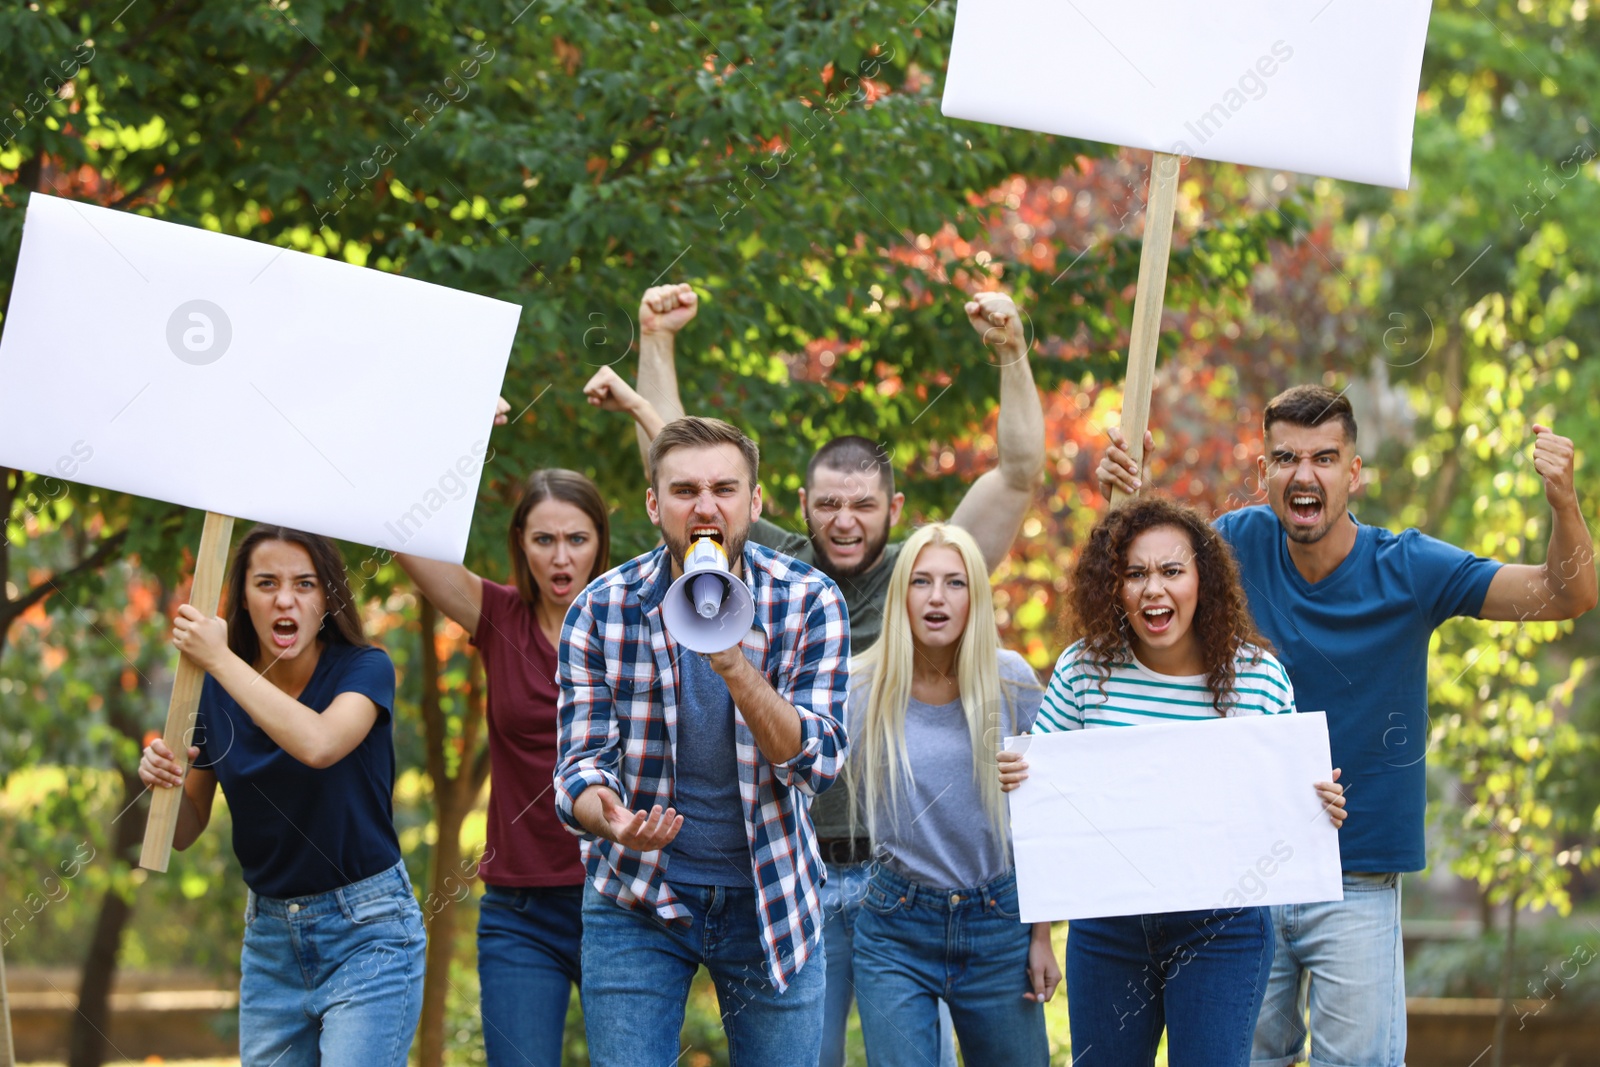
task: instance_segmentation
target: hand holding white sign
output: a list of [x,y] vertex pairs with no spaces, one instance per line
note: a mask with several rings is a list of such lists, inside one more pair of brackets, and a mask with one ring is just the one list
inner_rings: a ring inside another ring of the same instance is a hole
[[[1223,4],[1198,4],[1188,0],[960,0],[942,106],[948,116],[1153,150],[1153,157],[1120,427],[1139,464],[1148,416],[1181,160],[1193,157],[1309,173],[1404,188],[1408,185],[1414,113],[1431,0],[1232,0]],[[1113,505],[1128,495],[1119,485],[1112,490]]]
[[[520,310],[518,306],[324,258],[37,193],[31,195],[12,295],[0,343],[0,464],[206,510],[190,602],[205,616],[215,616],[234,515],[451,562],[462,560],[487,441]],[[204,675],[186,655],[179,660],[165,735],[166,746],[186,765],[187,739]],[[178,809],[178,790],[156,791],[140,864],[165,871]]]
[[[1331,795],[1316,786],[1332,778],[1325,714],[1302,713],[1064,732],[1006,739],[1010,751],[1026,750],[1027,780],[1008,792],[1022,922],[1343,899],[1337,821],[1328,809]],[[1016,783],[1015,761],[1002,763],[1002,782]],[[1196,780],[1204,782],[1203,799],[1197,803]]]

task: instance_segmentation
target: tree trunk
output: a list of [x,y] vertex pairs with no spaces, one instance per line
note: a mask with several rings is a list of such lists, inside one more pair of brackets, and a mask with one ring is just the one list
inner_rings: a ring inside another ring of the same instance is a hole
[[455,773],[450,775],[446,749],[451,744],[441,698],[441,668],[436,641],[437,609],[425,598],[421,598],[422,678],[421,708],[427,749],[427,770],[432,783],[437,831],[428,880],[428,892],[423,908],[427,929],[426,968],[418,1042],[419,1067],[442,1067],[446,998],[450,987],[449,970],[455,954],[456,904],[467,896],[476,867],[464,868],[460,837],[461,825],[476,803],[488,770],[478,740],[485,709],[481,665],[475,654],[471,654]]
[[443,1059],[446,999],[450,966],[455,954],[456,916],[455,897],[447,884],[461,859],[459,832],[464,812],[449,819],[446,805],[440,803],[437,814],[438,834],[434,849],[424,910],[427,927],[426,965],[419,1039],[419,1062],[422,1067],[440,1067]]
[[1444,349],[1445,361],[1443,376],[1446,404],[1451,416],[1451,425],[1457,437],[1457,448],[1446,450],[1440,469],[1433,474],[1433,486],[1428,498],[1425,523],[1427,531],[1437,532],[1443,525],[1461,469],[1460,446],[1460,413],[1463,397],[1463,372],[1460,344],[1452,334]]
[[132,912],[131,904],[113,888],[106,890],[84,963],[78,998],[78,1009],[72,1018],[69,1040],[68,1067],[99,1067],[104,1062],[110,1024],[109,1000],[124,928]]
[[[133,912],[133,902],[122,896],[114,885],[106,891],[84,961],[78,996],[78,1009],[72,1018],[69,1039],[68,1067],[100,1067],[104,1060],[110,1025],[109,1001],[114,981],[123,932]],[[123,787],[121,813],[112,825],[112,865],[133,869],[142,839],[143,819],[128,816],[145,790],[136,773],[124,767],[118,768]],[[130,695],[115,688],[105,696],[109,725],[138,745],[142,737],[127,701],[142,699],[147,690],[142,679]]]
[[1500,1004],[1494,1032],[1491,1067],[1503,1067],[1505,1036],[1506,1029],[1513,1006],[1511,994],[1514,969],[1515,941],[1518,914],[1517,899],[1514,894],[1508,907],[1506,930],[1506,942],[1500,987]]

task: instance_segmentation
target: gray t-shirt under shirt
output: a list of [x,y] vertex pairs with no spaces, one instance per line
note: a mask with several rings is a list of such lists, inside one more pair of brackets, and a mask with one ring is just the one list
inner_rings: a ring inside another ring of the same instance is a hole
[[[903,783],[896,810],[879,814],[878,844],[888,850],[887,866],[910,880],[937,889],[959,889],[984,884],[1004,875],[1012,867],[1008,839],[996,831],[985,810],[974,774],[971,736],[960,700],[936,706],[911,699],[905,719],[906,751],[916,780]],[[1002,704],[1001,721],[1005,736],[1030,730],[1044,696],[1034,671],[1018,653],[1002,649],[999,661],[1002,693],[1010,705]],[[857,730],[864,707],[865,689],[853,689],[849,729]]]
[[[859,575],[835,580],[845,600],[850,630],[851,655],[859,654],[876,641],[881,634],[884,602],[888,584],[904,542],[887,544],[877,565]],[[812,802],[811,813],[818,839],[842,839],[850,836],[851,793],[847,784],[841,778]],[[790,532],[766,520],[759,520],[750,527],[749,540],[774,549],[812,566],[818,566],[815,549],[807,536]]]
[[667,880],[686,884],[743,887],[753,886],[751,856],[739,786],[733,699],[725,681],[716,673],[704,656],[684,649],[677,663],[679,694],[674,774],[675,778],[674,805],[685,821],[668,850]]

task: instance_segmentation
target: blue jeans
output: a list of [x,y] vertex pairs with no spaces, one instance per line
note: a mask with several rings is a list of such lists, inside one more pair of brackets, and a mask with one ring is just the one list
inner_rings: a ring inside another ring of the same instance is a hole
[[1069,926],[1066,960],[1070,1027],[1075,1061],[1086,1056],[1091,1067],[1150,1067],[1154,1062],[1164,1027],[1168,1035],[1168,1063],[1173,1067],[1246,1067],[1250,1060],[1252,1036],[1272,963],[1273,945],[1268,908],[1250,907],[1073,920]]
[[1256,1029],[1252,1064],[1256,1067],[1284,1067],[1305,1058],[1306,1012],[1310,1011],[1311,1063],[1314,1067],[1401,1067],[1406,1049],[1406,1016],[1400,916],[1401,891],[1399,874],[1344,874],[1344,901],[1272,907],[1277,948],[1266,997]]
[[582,886],[514,888],[486,884],[480,907],[477,935],[480,1005],[487,1062],[492,1067],[561,1067],[565,1021],[573,985],[580,983]]
[[931,1067],[938,1063],[939,1045],[937,1003],[941,997],[948,1005],[967,1067],[1045,1067],[1050,1054],[1042,1005],[1022,997],[1030,989],[1027,973],[1031,926],[1020,922],[1014,873],[975,888],[934,889],[914,883],[880,865],[871,876],[855,932],[855,983],[868,1062],[875,1067]]
[[[853,967],[854,930],[872,871],[871,863],[844,865],[826,864],[827,878],[821,894],[824,917],[823,933],[827,958],[825,1006],[820,1067],[844,1067],[849,1012],[855,996]],[[939,1000],[939,1067],[956,1067],[957,1063],[951,1018],[948,1006]]]
[[690,915],[689,921],[663,922],[650,912],[624,908],[587,885],[583,893],[582,996],[591,1067],[676,1067],[681,1061],[680,1037],[690,985],[700,964],[708,968],[717,992],[731,1067],[814,1067],[819,1053],[826,965],[822,949],[789,979],[787,990],[779,994],[768,975],[753,889],[673,884],[672,888]]
[[248,893],[241,964],[240,1041],[242,1067],[336,1067],[357,1063],[379,1067],[405,1067],[420,1013],[424,966],[425,938],[421,912],[402,863],[379,874],[327,893],[281,900]]

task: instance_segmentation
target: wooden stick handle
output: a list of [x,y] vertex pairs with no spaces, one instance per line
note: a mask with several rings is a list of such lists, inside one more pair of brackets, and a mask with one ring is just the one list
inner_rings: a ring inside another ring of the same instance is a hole
[[[1148,423],[1153,379],[1165,293],[1180,165],[1179,156],[1154,152],[1145,213],[1145,224],[1132,324],[1120,428],[1135,465],[1143,470],[1144,437]],[[1113,488],[1111,502],[1113,507],[1127,499],[1129,494]]]
[[0,1067],[12,1067],[16,1063],[10,1019],[10,1013],[3,953],[0,953]]
[[[234,518],[207,511],[197,556],[190,603],[208,616],[217,614]],[[180,654],[163,736],[181,770],[187,771],[189,745],[205,673]],[[164,873],[168,867],[183,792],[182,788],[154,787],[140,859],[140,867]]]

